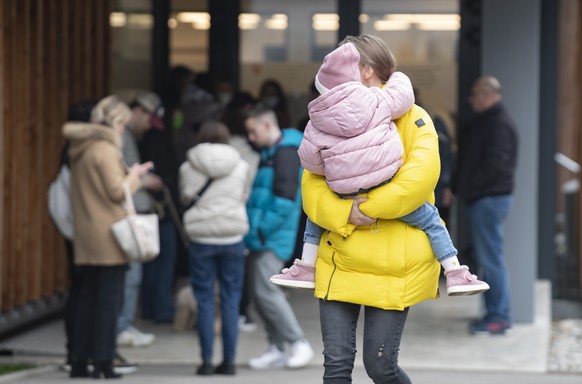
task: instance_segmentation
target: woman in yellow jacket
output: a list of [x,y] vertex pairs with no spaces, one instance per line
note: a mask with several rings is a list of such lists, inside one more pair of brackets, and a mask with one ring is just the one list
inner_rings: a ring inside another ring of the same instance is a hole
[[[361,305],[365,307],[363,358],[366,371],[374,383],[391,384],[407,384],[412,382],[398,364],[398,350],[409,307],[424,300],[437,297],[440,266],[433,254],[426,233],[397,219],[411,212],[427,201],[434,203],[434,191],[439,175],[438,138],[430,117],[421,107],[413,106],[407,113],[395,122],[404,147],[404,164],[390,182],[363,195],[354,200],[342,199],[327,186],[325,178],[305,171],[302,183],[303,207],[311,220],[327,230],[321,240],[316,267],[315,296],[320,299],[320,319],[324,349],[324,383],[350,383],[356,349],[355,339],[357,322]],[[375,36],[364,35],[348,38],[356,46],[365,64],[361,69],[363,84],[367,86],[382,86],[391,74],[383,69],[390,53],[384,42]]]

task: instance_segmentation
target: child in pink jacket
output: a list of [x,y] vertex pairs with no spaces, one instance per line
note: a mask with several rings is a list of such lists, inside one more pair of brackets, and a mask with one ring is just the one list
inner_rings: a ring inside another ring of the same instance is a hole
[[[324,175],[330,188],[343,198],[352,198],[389,182],[402,164],[403,147],[396,126],[392,121],[404,115],[414,104],[413,90],[409,78],[401,72],[393,72],[384,88],[367,87],[361,83],[360,64],[360,54],[353,44],[345,43],[326,56],[315,78],[315,84],[321,96],[308,104],[310,120],[306,127],[304,138],[298,151],[303,167],[316,175]],[[447,281],[447,293],[452,296],[477,294],[489,290],[489,285],[470,273],[467,266],[460,265],[455,248],[435,206],[427,202],[411,213],[398,219],[426,232],[436,257],[443,267]],[[295,260],[294,265],[271,277],[270,281],[278,285],[296,288],[314,289],[314,274],[318,248],[323,230],[308,219],[304,236],[304,246],[301,260]],[[416,124],[425,124],[421,121]]]

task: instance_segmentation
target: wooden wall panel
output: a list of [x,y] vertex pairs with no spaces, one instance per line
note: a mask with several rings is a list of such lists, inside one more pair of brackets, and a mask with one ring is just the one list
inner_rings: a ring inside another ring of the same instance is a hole
[[0,187],[0,246],[0,273],[0,310],[2,307],[2,303],[4,299],[4,283],[8,281],[4,276],[7,253],[4,246],[4,226],[5,208],[4,199],[5,195],[3,187],[6,185],[4,180],[5,170],[5,149],[6,145],[5,132],[5,117],[3,112],[6,101],[5,96],[5,89],[4,74],[6,70],[5,41],[5,16],[6,12],[5,7],[0,4]]
[[69,106],[76,101],[101,98],[107,94],[110,70],[109,17],[111,6],[111,0],[1,0],[0,6],[0,139],[0,314],[19,308],[24,305],[64,291],[67,286],[67,264],[63,240],[54,227],[48,215],[46,193],[49,184],[57,174],[63,141],[61,131]]
[[[582,37],[582,4],[577,0],[560,0],[559,42],[558,99],[557,128],[557,151],[566,155],[582,165],[582,130],[580,123],[582,116],[582,110],[579,105],[582,95],[582,48],[580,44]],[[558,189],[565,182],[573,177],[572,173],[558,166]],[[582,241],[579,241],[579,248],[578,252],[580,269],[580,294],[582,298]],[[578,221],[580,225],[578,230],[582,231],[582,192],[579,199]],[[563,211],[563,201],[558,200],[558,210]],[[558,190],[558,196],[562,193]],[[578,238],[582,238],[582,232]]]

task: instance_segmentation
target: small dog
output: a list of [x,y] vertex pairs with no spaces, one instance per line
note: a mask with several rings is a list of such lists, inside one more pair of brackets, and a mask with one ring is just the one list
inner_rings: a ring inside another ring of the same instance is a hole
[[197,309],[197,303],[194,297],[191,285],[187,284],[178,290],[175,296],[175,307],[176,307],[173,325],[173,329],[179,332],[193,329],[195,324]]
[[[178,332],[192,330],[195,328],[197,313],[197,302],[194,296],[192,288],[190,284],[187,284],[178,290],[175,296],[175,304],[176,310],[173,325],[173,329]],[[215,334],[221,334],[221,323],[219,307],[219,295],[218,291],[216,295],[217,299],[215,322]]]

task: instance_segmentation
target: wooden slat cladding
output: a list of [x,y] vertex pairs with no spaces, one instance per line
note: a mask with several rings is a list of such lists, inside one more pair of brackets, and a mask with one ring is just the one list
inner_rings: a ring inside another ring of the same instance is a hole
[[101,98],[107,94],[110,73],[109,28],[110,0],[1,0],[0,5],[0,147],[0,286],[0,312],[4,313],[27,304],[64,291],[67,285],[67,265],[63,240],[54,227],[48,215],[46,196],[47,187],[57,173],[63,140],[61,134],[62,125],[65,121],[69,105],[76,101]]
[[[557,151],[563,153],[582,165],[582,138],[580,124],[582,117],[581,101],[582,93],[582,51],[580,44],[582,37],[582,6],[578,0],[563,0],[560,2],[559,39],[558,102],[557,127]],[[558,188],[566,181],[574,177],[570,172],[560,167],[558,171]],[[580,291],[582,295],[582,241],[579,241],[579,247],[578,254],[580,258]],[[578,217],[582,231],[582,194],[580,193]],[[558,202],[559,209],[563,209],[559,200]]]

